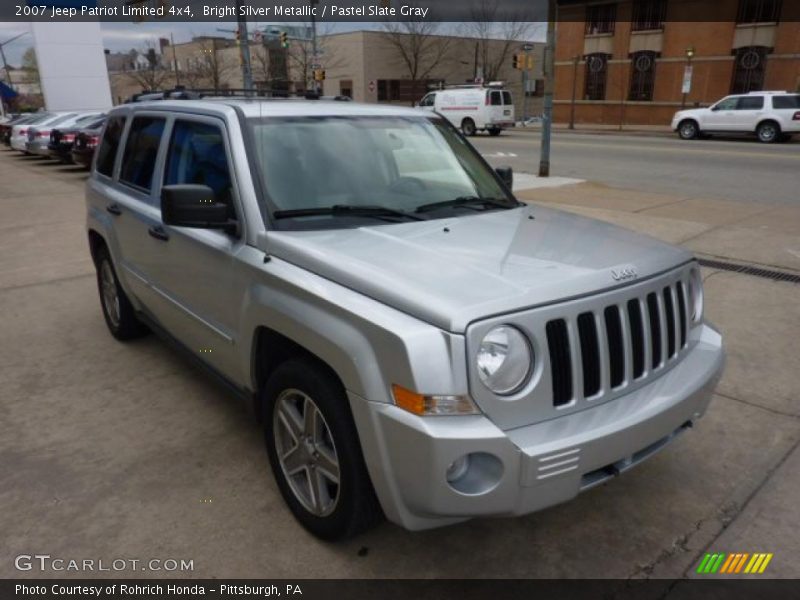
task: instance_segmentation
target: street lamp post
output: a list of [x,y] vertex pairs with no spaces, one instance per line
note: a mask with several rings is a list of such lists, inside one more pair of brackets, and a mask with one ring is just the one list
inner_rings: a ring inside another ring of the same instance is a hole
[[688,94],[690,89],[692,72],[691,71],[692,60],[695,53],[695,47],[691,46],[687,48],[685,53],[687,60],[682,87],[682,98],[681,109],[685,109]]

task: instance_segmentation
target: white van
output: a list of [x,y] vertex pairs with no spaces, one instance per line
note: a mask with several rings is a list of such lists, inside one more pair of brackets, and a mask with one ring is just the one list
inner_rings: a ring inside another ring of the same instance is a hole
[[478,85],[456,86],[430,92],[417,104],[420,109],[439,113],[446,118],[455,126],[461,129],[464,135],[471,136],[481,129],[487,131],[493,136],[497,136],[505,128],[515,126],[515,113],[511,92],[491,83],[488,87]]

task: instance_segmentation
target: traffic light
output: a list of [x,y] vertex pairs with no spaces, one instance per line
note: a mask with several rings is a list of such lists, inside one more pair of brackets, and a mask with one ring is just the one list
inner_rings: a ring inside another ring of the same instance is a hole
[[314,79],[316,81],[324,81],[326,77],[326,74],[324,69],[315,69],[313,73]]
[[532,71],[534,70],[535,62],[535,56],[533,55],[528,55],[527,58],[527,70]]
[[518,70],[521,69],[523,61],[520,59],[524,59],[524,55],[516,54],[514,54],[512,60],[512,64],[513,68]]
[[240,44],[241,42],[241,33],[240,29],[237,29],[235,32],[235,40],[237,44]]
[[289,48],[289,44],[288,33],[284,31],[281,31],[279,37],[281,47],[285,49]]

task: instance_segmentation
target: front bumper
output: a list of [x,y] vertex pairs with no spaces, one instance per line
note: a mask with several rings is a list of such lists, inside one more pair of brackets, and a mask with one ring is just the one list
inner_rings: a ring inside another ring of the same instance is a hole
[[[720,334],[709,325],[703,325],[697,342],[673,369],[638,390],[592,408],[528,426],[502,432],[485,416],[441,417],[420,418],[391,404],[370,402],[352,394],[350,398],[370,476],[387,517],[410,530],[426,529],[482,515],[520,515],[561,503],[652,456],[704,414],[725,362]],[[445,475],[450,464],[467,453],[475,457],[459,491],[448,483]]]

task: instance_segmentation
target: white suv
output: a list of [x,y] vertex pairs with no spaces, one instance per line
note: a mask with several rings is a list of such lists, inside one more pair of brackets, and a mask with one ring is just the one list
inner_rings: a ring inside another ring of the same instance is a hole
[[672,119],[672,129],[678,133],[682,139],[694,139],[704,134],[715,133],[755,134],[762,143],[773,143],[779,141],[786,141],[794,134],[800,133],[800,94],[785,92],[752,92],[748,94],[727,96],[710,107],[678,111]]

